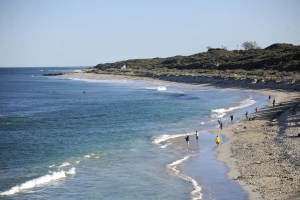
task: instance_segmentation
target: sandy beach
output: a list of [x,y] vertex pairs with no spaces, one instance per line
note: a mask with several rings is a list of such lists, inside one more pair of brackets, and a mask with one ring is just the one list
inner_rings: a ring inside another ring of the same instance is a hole
[[299,157],[300,153],[299,149],[300,139],[298,135],[300,132],[300,123],[299,119],[300,115],[295,113],[295,108],[299,110],[299,93],[295,92],[280,92],[272,90],[266,91],[257,90],[253,92],[261,92],[266,94],[271,94],[276,97],[277,103],[273,107],[271,100],[269,105],[257,113],[251,115],[255,119],[250,121],[243,116],[240,118],[244,118],[242,122],[233,124],[224,128],[222,134],[228,138],[228,142],[224,143],[215,149],[219,152],[218,160],[225,162],[227,166],[230,170],[227,174],[228,178],[236,181],[249,194],[248,199],[300,199],[299,181],[300,177],[299,169],[300,165]]
[[[248,199],[300,199],[300,137],[297,135],[300,134],[300,92],[293,87],[292,89],[285,86],[281,88],[280,84],[269,86],[265,86],[261,84],[239,84],[232,82],[221,81],[217,83],[200,84],[193,81],[182,83],[179,79],[176,84],[180,83],[185,84],[199,84],[199,86],[207,86],[219,88],[243,89],[250,92],[257,93],[272,97],[269,101],[269,105],[262,109],[257,113],[249,112],[249,116],[254,120],[248,120],[245,116],[235,116],[233,123],[225,126],[221,132],[228,140],[214,149],[217,151],[217,159],[225,163],[229,170],[227,174],[228,179],[235,181],[248,193]],[[63,76],[68,76],[86,78],[105,78],[132,79],[148,81],[163,82],[167,81],[168,79],[161,80],[141,77],[112,75],[105,75],[88,73],[76,73]],[[178,138],[178,141],[184,141],[181,143],[177,142],[178,145],[186,145],[183,138]],[[211,131],[216,134],[220,133],[220,129]],[[274,97],[276,98],[275,106],[271,105]]]

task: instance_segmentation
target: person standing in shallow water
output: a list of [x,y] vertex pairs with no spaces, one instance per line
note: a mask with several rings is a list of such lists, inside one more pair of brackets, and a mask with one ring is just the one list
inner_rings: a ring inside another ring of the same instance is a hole
[[221,121],[220,126],[221,131],[223,126]]
[[198,142],[198,133],[197,130],[195,135],[196,135],[197,144]]
[[185,139],[186,139],[187,145],[188,147],[189,145],[189,135],[187,135]]
[[233,121],[233,115],[230,115],[231,121],[232,123]]
[[273,100],[273,106],[275,106],[275,97]]
[[220,139],[218,135],[217,136],[215,140],[215,141],[217,145],[218,147],[220,143]]

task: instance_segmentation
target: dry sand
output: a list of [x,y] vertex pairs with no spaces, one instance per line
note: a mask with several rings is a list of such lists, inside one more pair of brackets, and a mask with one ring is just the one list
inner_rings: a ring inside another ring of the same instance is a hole
[[[240,122],[231,124],[223,128],[222,133],[229,141],[223,143],[215,149],[218,153],[217,159],[226,163],[229,170],[227,174],[228,178],[236,181],[248,194],[248,199],[300,199],[300,137],[297,136],[300,134],[300,95],[299,90],[284,90],[280,89],[280,84],[267,88],[261,85],[243,85],[239,84],[237,89],[246,88],[250,92],[254,92],[266,95],[271,95],[276,97],[276,106],[272,106],[271,100],[269,105],[255,114],[251,114],[254,120],[246,120],[245,116],[240,116]],[[130,76],[109,75],[91,74],[77,73],[66,76],[76,76],[95,79],[106,78],[129,79],[160,82],[165,82],[156,79]],[[237,88],[237,83],[222,82],[218,84],[207,84],[204,86],[212,86],[218,88]],[[186,145],[184,142],[177,145]],[[218,134],[220,134],[220,130],[217,130]],[[181,141],[185,141],[182,137]]]

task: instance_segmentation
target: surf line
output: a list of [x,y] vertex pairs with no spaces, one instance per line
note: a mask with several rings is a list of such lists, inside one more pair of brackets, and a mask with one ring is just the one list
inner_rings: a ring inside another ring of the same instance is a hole
[[171,170],[176,176],[185,181],[192,183],[193,187],[194,190],[191,192],[192,196],[192,200],[201,199],[202,199],[201,187],[198,184],[195,180],[188,176],[180,173],[180,172],[177,168],[177,166],[181,164],[190,157],[193,156],[198,155],[196,154],[192,155],[188,155],[181,159],[173,162],[168,165],[167,164],[167,168]]
[[[183,158],[173,162],[167,165],[167,168],[178,177],[182,180],[192,183],[193,187],[193,191],[191,192],[192,196],[192,200],[202,199],[201,187],[198,184],[195,180],[188,176],[180,173],[180,172],[177,168],[177,166],[181,164],[190,157],[193,156],[197,155],[199,154],[195,154],[191,155],[188,155]],[[153,143],[158,145],[161,147],[159,148],[164,148],[170,144],[171,143],[168,143],[163,145],[160,143],[162,143],[169,139],[174,138],[180,137],[182,136],[186,136],[186,134],[190,134],[189,135],[192,133],[186,133],[182,134],[177,134],[171,135],[163,134],[165,135],[156,136],[152,137],[153,141]]]
[[30,189],[40,185],[45,184],[54,180],[56,180],[67,177],[66,176],[66,174],[75,174],[75,168],[73,167],[68,171],[66,171],[66,172],[62,170],[58,172],[53,172],[50,176],[50,174],[45,175],[35,179],[30,180],[20,185],[15,186],[10,189],[10,190],[0,193],[0,195],[13,195],[27,189]]

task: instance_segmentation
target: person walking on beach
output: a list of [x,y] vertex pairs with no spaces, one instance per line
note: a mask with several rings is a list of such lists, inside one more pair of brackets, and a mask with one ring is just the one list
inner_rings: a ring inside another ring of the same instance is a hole
[[275,97],[273,100],[273,106],[275,106]]
[[198,142],[198,133],[197,130],[195,135],[196,135],[197,144]]
[[220,139],[218,135],[217,136],[215,140],[215,141],[217,145],[218,147],[220,143]]
[[256,106],[255,112],[258,113],[258,108]]
[[218,119],[219,125],[221,123],[221,119],[219,117]]
[[232,123],[233,121],[233,115],[230,115],[231,121]]
[[271,95],[269,95],[269,101],[271,99]]
[[248,111],[246,111],[246,115],[245,113],[246,116],[246,119],[248,119]]
[[189,135],[187,135],[185,139],[186,139],[187,145],[188,147],[189,145]]
[[221,121],[220,126],[221,131],[223,126]]

